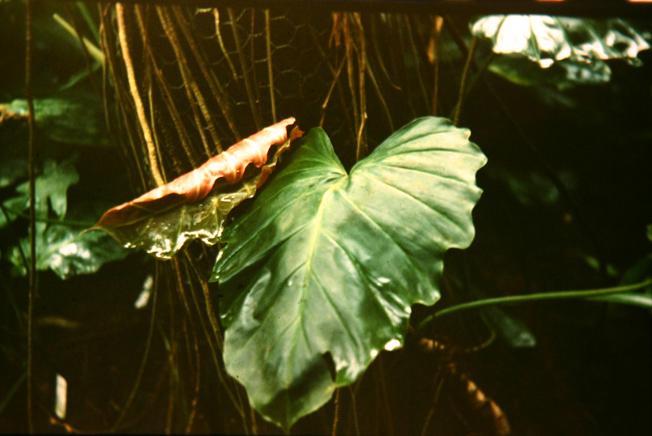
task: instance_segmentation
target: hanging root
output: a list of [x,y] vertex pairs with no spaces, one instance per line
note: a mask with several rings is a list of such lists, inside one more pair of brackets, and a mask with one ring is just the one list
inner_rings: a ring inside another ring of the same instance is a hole
[[353,125],[355,137],[355,155],[356,161],[361,159],[367,152],[367,147],[365,131],[367,119],[366,90],[367,61],[366,40],[360,13],[333,13],[331,34],[328,42],[338,48],[343,42],[344,48],[344,56],[346,67],[351,106],[353,115]]
[[[461,406],[466,409],[476,425],[478,429],[490,429],[490,434],[494,436],[507,436],[511,434],[511,427],[508,419],[506,415],[497,403],[492,399],[472,380],[468,374],[460,371],[457,366],[452,363],[448,365],[448,372],[450,376],[450,380],[455,384],[459,397],[459,401]],[[468,425],[473,426],[470,422]]]
[[137,83],[127,35],[127,27],[125,15],[125,6],[121,3],[116,3],[116,11],[118,26],[118,34],[128,81],[130,90],[146,146],[152,176],[157,186],[165,185],[165,180],[161,174],[160,169],[155,142],[145,112],[144,106]]
[[460,370],[454,359],[455,355],[474,353],[488,347],[496,337],[493,331],[488,339],[477,345],[464,348],[457,348],[444,341],[430,338],[420,338],[417,343],[420,349],[429,353],[434,353],[442,363],[436,377],[436,393],[433,405],[427,416],[424,426],[424,434],[433,416],[439,394],[443,383],[447,382],[452,394],[451,399],[455,405],[465,412],[461,419],[469,431],[478,431],[482,429],[484,434],[495,436],[507,436],[511,434],[511,428],[508,418],[496,401],[490,398],[472,379],[468,373]]

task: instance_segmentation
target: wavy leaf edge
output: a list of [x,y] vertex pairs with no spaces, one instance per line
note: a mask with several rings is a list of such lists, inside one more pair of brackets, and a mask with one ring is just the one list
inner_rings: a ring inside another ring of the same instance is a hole
[[[316,250],[315,241],[328,233],[323,228],[324,220],[333,216],[324,217],[329,213],[329,202],[334,202],[333,197],[347,189],[370,182],[359,180],[374,170],[383,171],[383,162],[403,154],[413,157],[410,153],[423,153],[424,150],[410,150],[409,145],[414,144],[424,137],[441,134],[451,134],[440,139],[441,145],[427,148],[426,152],[458,155],[459,161],[468,167],[466,173],[458,179],[436,175],[447,183],[464,183],[465,193],[472,199],[458,211],[468,225],[461,241],[444,241],[446,247],[434,257],[436,266],[422,267],[437,276],[443,269],[443,255],[449,248],[467,248],[475,237],[472,221],[472,210],[482,191],[475,184],[475,174],[486,162],[486,158],[475,144],[469,141],[470,130],[455,127],[447,120],[441,118],[425,117],[416,119],[391,135],[366,158],[360,161],[347,173],[341,165],[325,132],[319,128],[312,129],[298,144],[286,167],[278,173],[265,191],[254,201],[251,210],[228,228],[224,240],[225,246],[218,256],[211,279],[220,283],[220,287],[227,287],[244,271],[254,276],[252,285],[248,285],[236,295],[230,293],[231,304],[218,304],[225,327],[225,338],[224,359],[227,372],[245,385],[251,405],[264,417],[287,431],[299,418],[313,412],[325,404],[330,398],[334,389],[351,383],[361,375],[382,349],[390,350],[402,346],[412,304],[420,303],[431,305],[439,299],[438,285],[416,291],[403,289],[395,282],[396,291],[387,295],[373,295],[380,301],[385,298],[402,300],[397,303],[382,300],[389,307],[395,303],[399,308],[393,308],[399,312],[385,315],[389,321],[379,332],[362,331],[362,338],[348,333],[353,342],[366,340],[374,342],[355,350],[357,360],[348,361],[341,355],[350,351],[336,341],[329,342],[320,337],[310,337],[316,342],[327,342],[316,345],[301,357],[306,365],[296,377],[286,376],[284,368],[270,369],[270,349],[277,346],[273,337],[266,337],[274,345],[268,345],[262,356],[256,354],[256,350],[250,353],[254,357],[258,356],[263,369],[259,372],[270,372],[286,381],[275,388],[257,387],[261,392],[252,393],[251,388],[255,382],[246,378],[253,372],[245,367],[257,364],[248,359],[247,342],[258,334],[258,330],[264,330],[266,319],[259,320],[255,313],[258,307],[270,302],[261,302],[267,297],[252,287],[261,286],[260,274],[252,273],[252,269],[266,269],[265,274],[275,274],[272,267],[264,263],[273,263],[275,257],[282,257],[282,246],[304,229],[300,229],[280,241],[269,244],[262,231],[274,224],[274,220],[281,222],[289,217],[279,218],[286,211],[281,211],[266,222],[267,226],[247,238],[263,245],[253,248],[253,255],[237,266],[237,257],[241,251],[232,251],[238,240],[237,234],[242,232],[260,212],[293,189],[302,193],[297,196],[312,199],[317,207],[314,222],[304,225],[314,227],[309,231],[308,251],[311,258],[298,267],[303,268],[307,262],[311,262]],[[299,404],[291,404],[293,391],[307,390]],[[315,274],[311,263],[304,275],[304,288]],[[300,386],[307,374],[313,374],[312,389]],[[335,375],[330,374],[324,361],[329,355],[335,367]],[[293,182],[292,175],[304,172],[310,174],[310,168],[314,169],[314,174],[301,177]],[[320,179],[311,182],[311,190],[305,187],[300,189],[295,186],[312,179]],[[247,334],[248,328],[250,335],[245,343],[238,344],[238,335]],[[286,403],[286,408],[280,411],[275,409],[275,401]],[[278,290],[276,297],[282,300],[290,298],[283,294],[284,290]],[[308,155],[320,146],[322,154],[316,157]],[[375,284],[367,283],[368,288],[362,287],[361,293],[370,292]],[[307,162],[312,162],[312,167],[301,168],[302,159]],[[298,313],[297,317],[306,316],[289,306],[285,312],[293,311]],[[409,136],[420,129],[426,129],[415,136]],[[229,263],[236,262],[236,266],[229,271]],[[457,145],[466,147],[464,151],[456,150]],[[328,289],[324,285],[317,283],[316,288]],[[288,314],[277,312],[277,316],[282,318]],[[414,275],[427,274],[423,271],[415,271]],[[301,199],[293,198],[294,203],[301,203]],[[290,179],[287,185],[283,187],[284,179]],[[288,324],[286,331],[293,326],[293,321]],[[285,335],[285,331],[277,332],[277,336]],[[336,313],[336,303],[330,302]],[[290,351],[299,345],[292,343]],[[418,261],[412,260],[416,270]],[[286,207],[292,212],[293,204]],[[306,328],[302,319],[301,330]],[[373,301],[372,296],[362,295]],[[361,272],[362,282],[366,277]],[[304,332],[306,342],[309,335]],[[353,195],[364,195],[357,193],[353,190]],[[436,167],[440,164],[429,162]],[[284,338],[275,337],[279,342]],[[434,286],[434,278],[429,281]],[[287,283],[291,287],[291,278]],[[305,295],[305,288],[300,294]],[[411,257],[405,252],[406,258]],[[355,262],[352,256],[350,261]]]

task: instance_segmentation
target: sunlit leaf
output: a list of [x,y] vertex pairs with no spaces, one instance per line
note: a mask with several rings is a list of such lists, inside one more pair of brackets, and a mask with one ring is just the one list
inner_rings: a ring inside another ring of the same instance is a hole
[[[78,220],[73,225],[63,220],[68,214],[68,201],[67,194],[69,187],[78,181],[79,177],[71,159],[58,163],[52,160],[45,160],[41,173],[37,176],[35,190],[36,232],[36,268],[41,271],[50,269],[63,279],[80,274],[89,274],[97,271],[103,263],[124,258],[128,253],[107,235],[99,232],[82,232],[83,222],[87,222],[88,215],[98,217],[96,212],[80,216],[80,211],[91,208],[92,204],[78,205],[72,215]],[[29,186],[27,181],[16,187],[17,195],[5,200],[0,208],[0,228],[22,215],[26,216],[29,203]],[[26,276],[29,259],[29,240],[24,236],[5,255],[18,274]]]
[[[90,274],[96,272],[105,263],[121,259],[127,255],[127,251],[121,247],[107,235],[101,232],[83,232],[78,228],[72,227],[65,224],[57,224],[37,223],[36,257],[36,266],[38,271],[52,270],[62,279],[81,274]],[[9,254],[9,260],[20,275],[26,275],[27,271],[25,263],[29,260],[29,242],[26,237],[20,240],[20,248],[17,246],[13,247]]]
[[611,71],[605,60],[623,59],[635,65],[639,64],[638,53],[650,47],[645,38],[623,19],[607,19],[603,20],[539,15],[493,15],[483,17],[472,23],[471,30],[474,35],[491,41],[493,53],[503,55],[492,62],[491,70],[516,83],[523,84],[532,84],[538,78],[550,83],[545,76],[521,60],[528,60],[542,69],[551,69],[550,73],[561,88],[570,84],[585,84],[606,82],[610,79]]
[[336,387],[354,382],[382,349],[393,349],[402,344],[412,303],[433,304],[438,300],[444,253],[450,248],[467,248],[474,236],[471,212],[482,191],[475,184],[475,172],[487,161],[479,149],[468,140],[470,131],[453,127],[447,119],[428,117],[413,121],[389,137],[371,155],[356,164],[348,174],[335,154],[327,134],[320,128],[312,129],[295,151],[287,167],[275,177],[243,216],[226,229],[224,248],[214,267],[212,279],[220,283],[220,310],[225,332],[224,359],[227,371],[245,386],[251,403],[267,419],[287,429],[298,419],[325,404]]
[[[196,169],[135,199],[106,211],[95,226],[109,233],[127,248],[140,248],[160,258],[171,258],[188,240],[199,239],[211,246],[219,241],[223,230],[223,223],[229,212],[243,201],[254,196],[258,188],[263,184],[278,162],[279,157],[289,148],[291,141],[301,136],[302,132],[296,127],[294,118],[289,118],[264,129],[232,146],[224,152],[212,158]],[[254,168],[258,168],[252,176],[248,174]],[[273,155],[268,160],[268,154],[273,148]]]

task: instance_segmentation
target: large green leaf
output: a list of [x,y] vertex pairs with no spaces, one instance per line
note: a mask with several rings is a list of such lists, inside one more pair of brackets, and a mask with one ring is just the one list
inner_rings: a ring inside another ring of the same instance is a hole
[[439,298],[438,284],[442,273],[444,252],[451,247],[468,247],[474,236],[471,212],[482,191],[475,184],[475,172],[487,161],[477,146],[468,141],[469,130],[455,128],[446,119],[427,117],[413,121],[389,137],[370,156],[356,164],[348,175],[334,152],[329,139],[322,129],[313,129],[298,146],[287,167],[276,176],[241,218],[226,230],[225,247],[215,265],[212,280],[219,281],[222,298],[219,305],[225,332],[224,359],[227,371],[245,386],[251,403],[265,418],[287,429],[298,419],[325,404],[336,387],[354,382],[383,348],[392,349],[401,346],[413,303],[434,304]]

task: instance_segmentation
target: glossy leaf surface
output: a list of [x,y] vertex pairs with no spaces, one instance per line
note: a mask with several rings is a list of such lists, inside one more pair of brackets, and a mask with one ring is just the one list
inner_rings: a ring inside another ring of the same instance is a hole
[[[639,52],[650,48],[649,44],[642,35],[627,22],[621,19],[587,19],[568,17],[556,17],[544,15],[493,15],[480,18],[471,25],[473,35],[490,40],[494,54],[506,55],[493,61],[490,69],[516,83],[529,85],[543,82],[553,84],[561,88],[575,84],[586,84],[607,82],[610,78],[611,71],[605,60],[624,59],[633,64],[641,63],[637,57]],[[549,69],[550,78],[528,65],[533,63],[542,69]]]
[[[89,274],[97,271],[104,263],[124,258],[128,253],[108,236],[100,232],[82,232],[84,225],[88,226],[99,214],[93,204],[77,205],[69,206],[68,189],[79,180],[79,176],[71,159],[61,162],[46,160],[40,173],[36,178],[35,196],[36,228],[36,266],[39,271],[50,269],[63,279],[80,274]],[[22,215],[27,220],[29,203],[28,182],[17,185],[15,195],[2,202],[0,209],[0,230]],[[26,275],[29,261],[29,243],[27,237],[15,238],[15,244],[8,250],[3,253],[3,257],[11,263],[14,271],[21,275]],[[11,181],[16,182],[16,178],[12,176]],[[71,222],[65,221],[73,216]]]
[[[127,248],[140,248],[160,258],[171,258],[188,240],[199,239],[211,246],[219,241],[223,230],[223,223],[229,212],[243,201],[254,196],[258,188],[263,184],[278,162],[279,157],[289,148],[291,141],[301,136],[302,132],[296,127],[294,118],[289,118],[264,129],[232,146],[221,154],[210,159],[198,168],[137,198],[110,209],[102,215],[95,227],[107,232]],[[248,176],[244,173],[254,167],[259,169],[252,175]],[[268,153],[273,146],[279,146],[274,149],[272,157],[268,159]]]
[[[96,272],[104,263],[121,259],[128,255],[126,251],[107,235],[101,232],[82,232],[77,228],[69,226],[64,223],[49,225],[45,223],[37,223],[37,239],[36,244],[37,250],[36,269],[42,271],[49,269],[56,273],[61,279],[66,279],[79,274],[90,274]],[[29,242],[26,237],[20,240],[20,248],[15,245],[9,253],[9,259],[18,273],[23,276],[27,274],[25,262],[29,259]]]
[[471,212],[482,191],[475,184],[475,172],[486,162],[483,154],[469,139],[469,130],[455,128],[446,119],[427,117],[413,121],[389,137],[371,155],[356,164],[348,174],[336,156],[326,132],[316,127],[300,142],[287,167],[275,177],[253,203],[250,209],[226,231],[226,245],[215,265],[212,280],[219,281],[222,298],[219,305],[225,330],[224,360],[228,372],[245,386],[251,403],[264,417],[286,429],[302,416],[312,412],[329,400],[334,388],[354,382],[383,348],[392,349],[401,346],[412,303],[433,304],[439,299],[438,283],[442,273],[444,253],[451,247],[464,248],[472,241],[474,234]]

